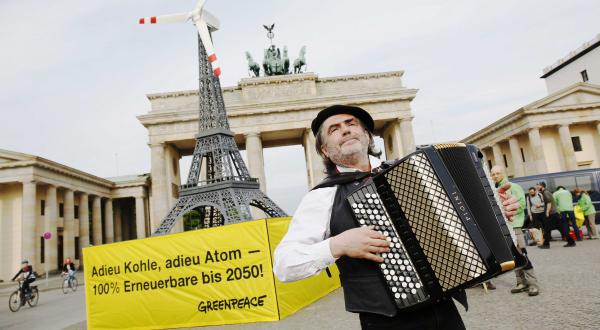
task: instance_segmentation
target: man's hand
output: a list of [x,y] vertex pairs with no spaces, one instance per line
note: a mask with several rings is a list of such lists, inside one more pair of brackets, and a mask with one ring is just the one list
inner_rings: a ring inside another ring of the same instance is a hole
[[336,259],[344,255],[354,258],[361,258],[377,262],[383,262],[383,258],[376,254],[390,251],[389,250],[389,243],[384,235],[381,233],[372,229],[372,227],[362,227],[348,230],[340,234],[335,236],[330,239],[330,247],[332,254]]
[[509,221],[512,221],[512,217],[517,213],[517,209],[519,208],[519,204],[517,198],[508,194],[507,190],[510,189],[511,185],[510,183],[507,183],[498,188],[498,193],[500,197],[502,204],[504,208],[505,214]]

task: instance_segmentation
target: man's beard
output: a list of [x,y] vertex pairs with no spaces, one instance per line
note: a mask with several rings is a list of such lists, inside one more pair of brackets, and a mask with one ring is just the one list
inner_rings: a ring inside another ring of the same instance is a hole
[[365,143],[359,136],[354,138],[360,145],[354,145],[343,148],[345,143],[352,139],[346,141],[334,149],[330,154],[330,159],[334,164],[343,166],[348,167],[348,165],[353,165],[358,163],[362,157],[368,156],[368,139]]

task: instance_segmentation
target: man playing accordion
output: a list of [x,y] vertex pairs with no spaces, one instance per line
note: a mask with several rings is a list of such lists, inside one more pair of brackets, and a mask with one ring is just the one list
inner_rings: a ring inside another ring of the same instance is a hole
[[[376,272],[379,264],[385,260],[379,254],[389,252],[389,243],[384,234],[369,227],[358,227],[352,219],[350,207],[345,199],[351,190],[362,182],[369,175],[363,175],[378,168],[382,164],[378,157],[382,154],[375,147],[373,138],[374,122],[370,114],[360,107],[336,105],[321,110],[310,126],[316,138],[316,149],[323,159],[328,177],[305,196],[298,207],[287,232],[275,251],[274,273],[283,282],[299,280],[319,273],[329,265],[336,263],[340,271],[340,277],[344,291],[347,311],[359,313],[362,329],[465,329],[464,324],[452,299],[446,299],[405,311],[398,309],[391,299],[381,293],[379,276]],[[502,202],[506,216],[512,217],[519,205],[516,199],[502,194],[506,197]],[[511,187],[506,184],[499,190],[505,190]]]

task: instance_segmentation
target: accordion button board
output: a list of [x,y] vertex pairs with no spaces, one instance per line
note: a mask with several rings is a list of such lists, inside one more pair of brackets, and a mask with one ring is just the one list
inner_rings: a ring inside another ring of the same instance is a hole
[[446,177],[441,180],[425,152],[417,151],[401,160],[373,177],[372,181],[358,188],[346,197],[358,226],[370,226],[383,234],[390,243],[390,252],[381,254],[385,261],[379,265],[382,277],[392,298],[399,309],[407,308],[423,303],[435,301],[450,294],[455,290],[468,287],[495,275],[480,253],[471,234],[463,222],[464,212],[455,205],[456,197],[451,197],[445,187],[448,183]]
[[400,308],[409,307],[427,300],[429,296],[425,291],[424,285],[396,229],[392,224],[391,220],[380,199],[373,184],[362,187],[348,197],[355,219],[360,226],[364,227],[371,226],[385,235],[390,244],[389,252],[381,254],[384,260],[380,265],[381,273],[396,304]]

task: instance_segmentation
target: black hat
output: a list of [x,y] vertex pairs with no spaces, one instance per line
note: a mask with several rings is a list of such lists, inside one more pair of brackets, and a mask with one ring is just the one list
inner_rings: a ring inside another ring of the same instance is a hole
[[359,107],[343,105],[334,105],[321,110],[318,114],[316,118],[312,121],[311,125],[312,133],[316,136],[320,127],[325,120],[330,117],[334,115],[341,114],[349,114],[354,116],[359,119],[368,130],[373,134],[374,128],[374,122],[372,118],[368,112],[363,109]]
[[545,188],[546,188],[546,183],[542,181],[540,182],[538,182],[537,185],[539,185]]

